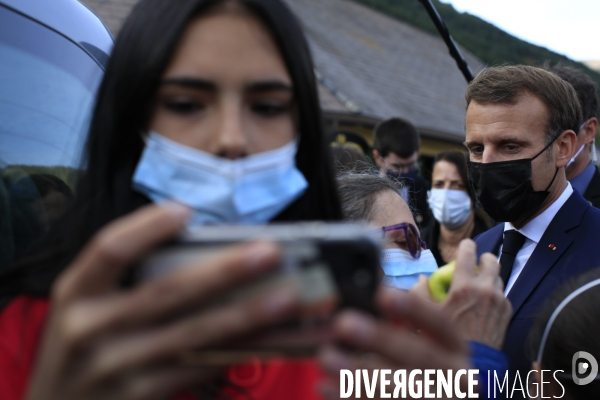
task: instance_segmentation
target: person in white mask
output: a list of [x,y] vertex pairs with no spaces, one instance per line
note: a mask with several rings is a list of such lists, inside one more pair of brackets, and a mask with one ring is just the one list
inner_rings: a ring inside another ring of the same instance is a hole
[[430,276],[437,268],[437,264],[431,252],[422,241],[411,210],[400,194],[402,186],[397,181],[384,176],[379,176],[369,173],[355,173],[349,172],[336,176],[345,220],[368,222],[375,227],[373,234],[380,236],[383,240],[381,262],[383,273],[382,284],[407,290],[416,284],[420,275]]
[[450,150],[438,154],[434,159],[432,175],[432,184],[431,189],[428,193],[428,203],[434,217],[423,230],[423,239],[431,250],[439,266],[455,260],[458,246],[461,241],[466,238],[473,238],[490,228],[490,219],[480,210],[476,210],[474,197],[468,184],[466,158],[462,152]]

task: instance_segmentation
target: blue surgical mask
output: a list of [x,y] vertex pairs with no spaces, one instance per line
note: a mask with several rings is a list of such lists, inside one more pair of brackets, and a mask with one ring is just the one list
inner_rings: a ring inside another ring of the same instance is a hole
[[448,229],[452,230],[461,227],[467,220],[471,213],[471,200],[468,194],[464,191],[447,189],[432,189],[428,194],[428,203],[434,217],[438,222]]
[[401,249],[383,249],[381,256],[381,264],[385,274],[383,278],[382,283],[386,285],[408,290],[416,284],[420,275],[425,275],[428,277],[439,268],[436,261],[430,250],[422,250],[419,259],[414,259],[409,252]]
[[277,149],[233,160],[224,158],[174,142],[152,131],[148,136],[146,146],[140,159],[133,177],[133,188],[157,203],[173,200],[186,205],[192,209],[191,225],[220,224],[258,224],[268,222],[304,193],[309,184],[295,165],[295,157],[297,150],[297,144],[295,140]]

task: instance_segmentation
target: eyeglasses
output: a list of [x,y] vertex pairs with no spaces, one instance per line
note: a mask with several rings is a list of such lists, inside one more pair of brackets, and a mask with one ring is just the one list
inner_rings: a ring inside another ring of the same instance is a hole
[[381,228],[376,230],[376,232],[381,232],[382,238],[385,238],[392,242],[403,244],[407,244],[401,247],[406,247],[409,252],[414,259],[419,259],[422,250],[428,249],[426,243],[422,240],[416,227],[409,223],[399,223],[399,224],[388,226],[384,226]]

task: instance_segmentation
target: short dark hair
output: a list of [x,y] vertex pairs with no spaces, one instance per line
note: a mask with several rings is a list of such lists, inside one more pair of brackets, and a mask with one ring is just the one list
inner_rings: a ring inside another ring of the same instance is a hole
[[489,67],[482,70],[468,86],[465,96],[467,108],[472,101],[482,104],[500,104],[515,105],[523,95],[528,93],[536,97],[543,102],[547,110],[546,133],[546,143],[549,143],[561,133],[569,129],[577,132],[583,120],[581,108],[577,94],[572,86],[554,74],[540,68],[522,65]]
[[548,70],[555,74],[572,85],[578,96],[582,110],[584,120],[587,120],[598,115],[598,99],[595,82],[587,75],[578,69],[572,67],[561,65],[558,65]]
[[401,183],[395,180],[372,173],[358,173],[349,172],[338,175],[337,180],[338,192],[341,200],[343,216],[345,220],[354,221],[367,221],[371,218],[376,197],[379,193],[390,190],[396,193],[401,197],[399,193],[403,186]]
[[378,151],[382,157],[386,157],[389,153],[393,152],[398,156],[404,158],[409,157],[419,150],[420,144],[420,136],[414,125],[407,121],[399,118],[392,118],[382,122],[375,127],[374,134],[374,149]]

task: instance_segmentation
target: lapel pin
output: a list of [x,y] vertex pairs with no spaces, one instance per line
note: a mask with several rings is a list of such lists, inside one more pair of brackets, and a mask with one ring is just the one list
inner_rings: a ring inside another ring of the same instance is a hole
[[549,245],[548,247],[552,250],[556,250],[556,246],[553,244],[549,244]]

